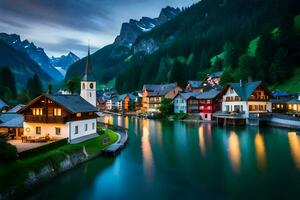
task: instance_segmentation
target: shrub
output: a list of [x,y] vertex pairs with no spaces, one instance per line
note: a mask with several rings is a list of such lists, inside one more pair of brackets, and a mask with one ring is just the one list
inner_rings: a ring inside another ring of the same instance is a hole
[[17,151],[16,147],[8,143],[7,143],[2,139],[0,139],[0,160],[4,162],[13,161],[17,159]]

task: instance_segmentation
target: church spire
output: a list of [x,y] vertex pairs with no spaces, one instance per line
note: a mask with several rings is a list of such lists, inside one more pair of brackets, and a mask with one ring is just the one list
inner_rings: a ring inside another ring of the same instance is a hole
[[82,79],[84,81],[95,81],[95,79],[93,75],[92,74],[92,66],[90,52],[90,45],[88,45],[88,53],[87,60],[85,68],[85,73]]

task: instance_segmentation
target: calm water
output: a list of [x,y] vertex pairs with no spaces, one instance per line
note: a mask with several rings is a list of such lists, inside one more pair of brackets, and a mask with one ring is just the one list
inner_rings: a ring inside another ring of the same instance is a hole
[[52,199],[163,199],[300,199],[300,136],[285,129],[249,127],[229,127],[225,128],[210,124],[143,120],[134,118],[106,117],[104,121],[124,126],[129,128],[129,142],[125,150],[117,158],[99,158],[82,165],[75,169],[54,179],[35,190],[35,195],[29,199],[45,199],[45,197]]

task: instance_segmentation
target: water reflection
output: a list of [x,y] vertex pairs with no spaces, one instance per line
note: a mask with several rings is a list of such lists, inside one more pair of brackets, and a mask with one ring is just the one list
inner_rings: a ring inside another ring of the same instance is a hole
[[198,131],[199,137],[199,144],[202,156],[205,157],[206,155],[206,149],[204,137],[204,131],[203,124],[201,124]]
[[264,170],[266,166],[266,152],[264,138],[260,133],[257,133],[255,137],[255,147],[257,163],[260,170]]
[[300,137],[298,136],[297,136],[296,132],[289,132],[288,135],[288,139],[291,153],[295,164],[298,169],[300,169]]
[[228,145],[229,149],[228,148],[229,156],[230,160],[233,171],[237,173],[240,171],[240,163],[241,157],[240,146],[238,136],[234,131],[231,131],[230,134],[228,141]]
[[127,117],[124,117],[124,122],[125,120],[124,126],[127,130],[129,127],[129,117],[125,116]]
[[146,174],[147,181],[150,182],[152,181],[153,169],[153,159],[152,150],[150,142],[149,122],[149,120],[142,119],[142,121],[142,146],[143,162],[144,170]]

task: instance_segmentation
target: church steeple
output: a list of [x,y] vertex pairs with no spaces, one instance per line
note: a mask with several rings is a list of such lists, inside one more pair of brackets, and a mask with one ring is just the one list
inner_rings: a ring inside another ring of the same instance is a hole
[[81,89],[80,96],[90,103],[91,104],[96,107],[96,80],[93,75],[92,72],[92,66],[90,52],[90,47],[88,47],[88,53],[86,65],[84,75],[81,81]]
[[90,46],[88,46],[88,52],[87,61],[86,63],[84,77],[83,75],[82,81],[95,81],[95,79],[92,73],[92,66],[90,52]]

